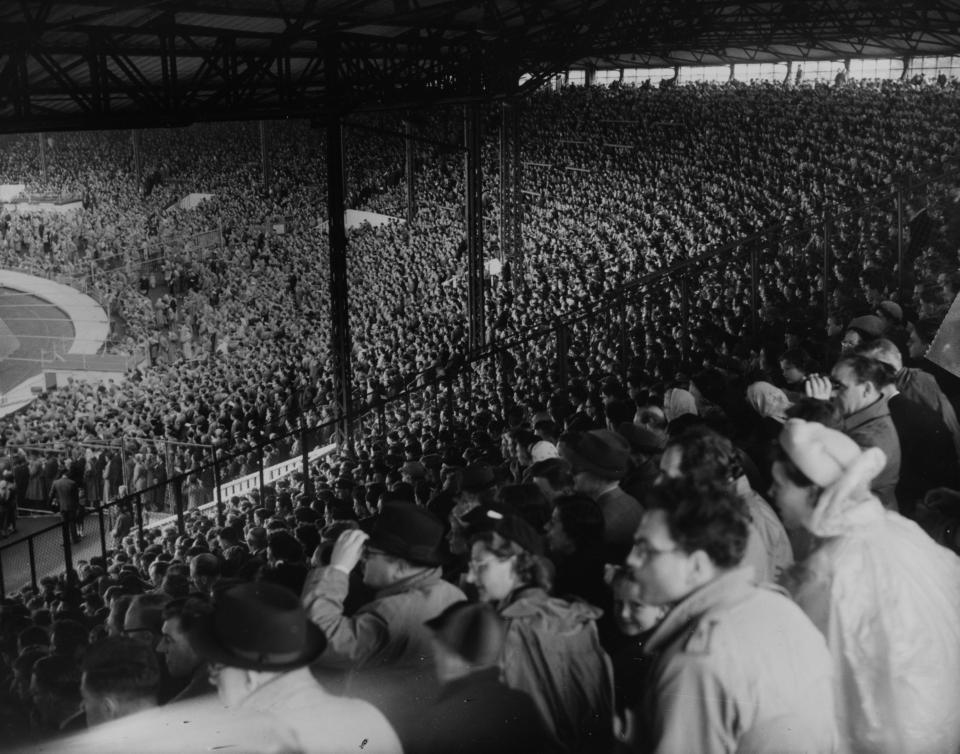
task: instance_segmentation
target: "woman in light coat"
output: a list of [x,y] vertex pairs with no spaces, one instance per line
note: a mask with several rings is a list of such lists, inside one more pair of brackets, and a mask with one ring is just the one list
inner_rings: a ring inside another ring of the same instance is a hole
[[885,508],[870,490],[870,482],[884,467],[886,458],[879,448],[862,449],[846,435],[813,422],[790,418],[780,436],[780,454],[773,466],[772,494],[787,525],[802,525],[819,538],[819,544],[805,560],[786,575],[785,585],[825,637],[834,660],[836,713],[843,751],[883,754],[953,752],[960,750],[960,618],[960,558],[931,539],[918,525]]

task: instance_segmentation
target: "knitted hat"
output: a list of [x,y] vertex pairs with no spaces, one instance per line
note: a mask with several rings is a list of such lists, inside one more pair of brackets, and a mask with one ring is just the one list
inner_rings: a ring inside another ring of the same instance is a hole
[[780,434],[780,444],[786,454],[802,473],[820,487],[825,488],[840,478],[844,470],[860,456],[862,450],[851,438],[841,432],[828,428],[821,424],[800,419],[789,419],[785,423]]
[[856,330],[863,333],[869,338],[873,338],[880,337],[883,332],[883,322],[875,315],[864,315],[853,319],[849,324],[847,330]]

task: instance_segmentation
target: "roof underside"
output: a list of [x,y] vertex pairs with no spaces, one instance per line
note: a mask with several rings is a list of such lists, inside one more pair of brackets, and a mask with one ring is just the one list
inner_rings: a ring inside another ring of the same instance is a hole
[[522,74],[532,75],[528,88],[571,66],[644,67],[799,59],[946,54],[960,52],[960,0],[795,0],[791,2],[732,2],[728,0],[486,0],[198,0],[166,0],[137,4],[103,0],[49,1],[24,0],[0,3],[0,132],[174,125],[204,120],[304,117],[321,118],[332,112],[399,107],[512,95]]

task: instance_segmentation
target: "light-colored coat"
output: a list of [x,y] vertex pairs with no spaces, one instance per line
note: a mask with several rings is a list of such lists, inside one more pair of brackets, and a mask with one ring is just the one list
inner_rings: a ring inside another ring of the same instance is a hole
[[650,637],[643,651],[653,662],[649,685],[638,715],[641,750],[667,754],[751,752],[783,752],[826,753],[836,751],[837,735],[834,714],[831,660],[823,637],[790,598],[772,588],[755,586],[751,568],[739,568],[721,575],[677,604]]

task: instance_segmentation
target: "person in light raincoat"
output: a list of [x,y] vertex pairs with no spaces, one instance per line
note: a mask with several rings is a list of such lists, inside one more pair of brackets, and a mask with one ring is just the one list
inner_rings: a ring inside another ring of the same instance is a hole
[[960,572],[960,557],[934,542],[922,529],[896,512],[886,510],[869,489],[872,478],[883,469],[887,459],[879,448],[862,449],[846,435],[813,422],[790,418],[781,433],[779,458],[774,462],[772,494],[788,526],[792,523],[805,526],[821,541],[807,559],[789,572],[783,583],[826,638],[834,663],[835,704],[843,751],[876,754],[954,752],[960,750]]

